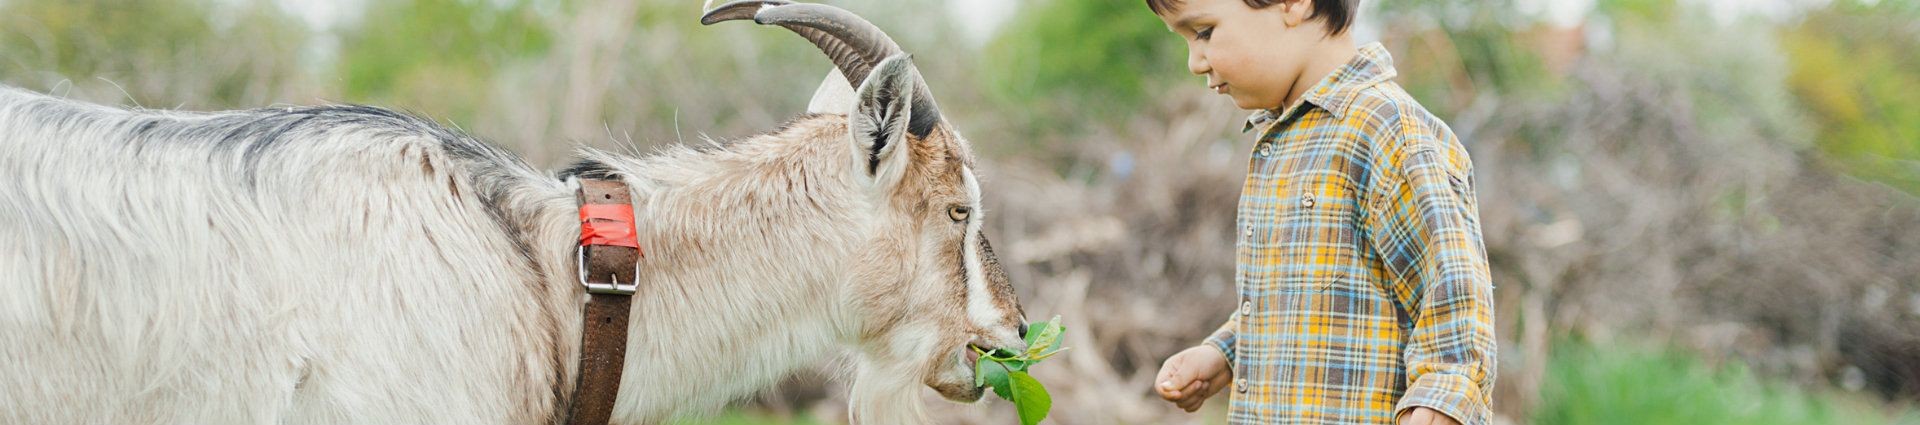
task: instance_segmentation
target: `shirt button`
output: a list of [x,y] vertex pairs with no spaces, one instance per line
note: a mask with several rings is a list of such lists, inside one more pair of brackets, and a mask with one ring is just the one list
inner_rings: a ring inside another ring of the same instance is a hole
[[1241,306],[1241,315],[1244,316],[1250,315],[1252,311],[1252,305],[1251,301],[1243,301],[1243,304]]
[[1249,385],[1248,380],[1244,378],[1241,378],[1236,381],[1236,391],[1240,393],[1246,393],[1249,389]]
[[1313,208],[1315,204],[1315,200],[1312,194],[1307,194],[1302,197],[1301,205],[1304,207],[1309,208]]
[[1253,229],[1251,228],[1246,228],[1243,233],[1245,237],[1250,238],[1253,236]]
[[1271,155],[1271,144],[1263,143],[1259,145],[1256,155],[1260,157],[1266,157]]

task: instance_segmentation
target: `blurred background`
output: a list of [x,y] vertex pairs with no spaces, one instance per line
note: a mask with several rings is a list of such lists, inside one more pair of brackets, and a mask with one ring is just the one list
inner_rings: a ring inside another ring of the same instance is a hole
[[[1364,0],[1356,36],[1388,45],[1400,70],[1399,82],[1452,126],[1473,154],[1497,295],[1500,360],[1495,407],[1503,424],[1920,424],[1920,167],[1920,0]],[[205,110],[342,102],[399,108],[463,129],[550,167],[562,165],[576,146],[633,149],[757,134],[799,113],[829,64],[807,42],[783,30],[738,23],[701,27],[697,0],[0,0],[0,82],[70,98],[141,108]],[[944,109],[982,156],[991,227],[1031,317],[1064,316],[1071,351],[1034,371],[1053,393],[1053,424],[1222,423],[1224,396],[1191,415],[1150,395],[1149,380],[1164,357],[1201,341],[1232,309],[1233,211],[1251,144],[1239,131],[1244,114],[1185,71],[1185,47],[1137,0],[830,0],[886,27],[916,58]],[[684,423],[843,423],[844,385],[824,366],[709,417],[687,418]],[[1014,423],[1011,404],[993,399],[976,406],[932,402],[944,424]]]

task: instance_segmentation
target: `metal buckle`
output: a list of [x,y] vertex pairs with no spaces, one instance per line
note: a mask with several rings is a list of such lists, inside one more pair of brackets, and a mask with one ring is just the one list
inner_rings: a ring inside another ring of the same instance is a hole
[[576,248],[577,274],[580,278],[580,282],[587,290],[591,294],[632,295],[637,291],[638,263],[636,262],[633,275],[637,281],[623,284],[618,282],[617,275],[610,275],[609,280],[613,283],[593,283],[588,281],[588,274],[585,268],[584,259],[585,246]]

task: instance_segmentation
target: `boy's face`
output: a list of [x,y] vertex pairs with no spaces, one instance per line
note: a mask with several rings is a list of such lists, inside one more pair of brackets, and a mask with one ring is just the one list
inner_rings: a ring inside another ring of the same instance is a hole
[[1326,38],[1324,25],[1303,25],[1311,12],[1311,0],[1288,0],[1260,9],[1253,9],[1241,0],[1185,0],[1173,9],[1159,16],[1171,30],[1184,38],[1189,49],[1188,64],[1190,72],[1207,77],[1208,89],[1230,96],[1239,107],[1245,109],[1278,109],[1290,95],[1304,71],[1311,48]]

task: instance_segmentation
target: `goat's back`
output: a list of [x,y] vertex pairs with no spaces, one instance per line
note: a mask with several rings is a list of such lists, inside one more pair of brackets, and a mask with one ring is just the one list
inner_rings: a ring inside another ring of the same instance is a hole
[[[488,194],[502,189],[475,185],[476,167],[497,167],[491,173],[534,174],[507,155],[422,120],[365,107],[304,107],[207,114],[131,111],[67,101],[0,86],[0,242],[0,369],[0,423],[521,423],[545,420],[558,367],[552,352],[555,329],[538,298],[545,296],[529,256]],[[557,183],[524,190],[559,191]]]

